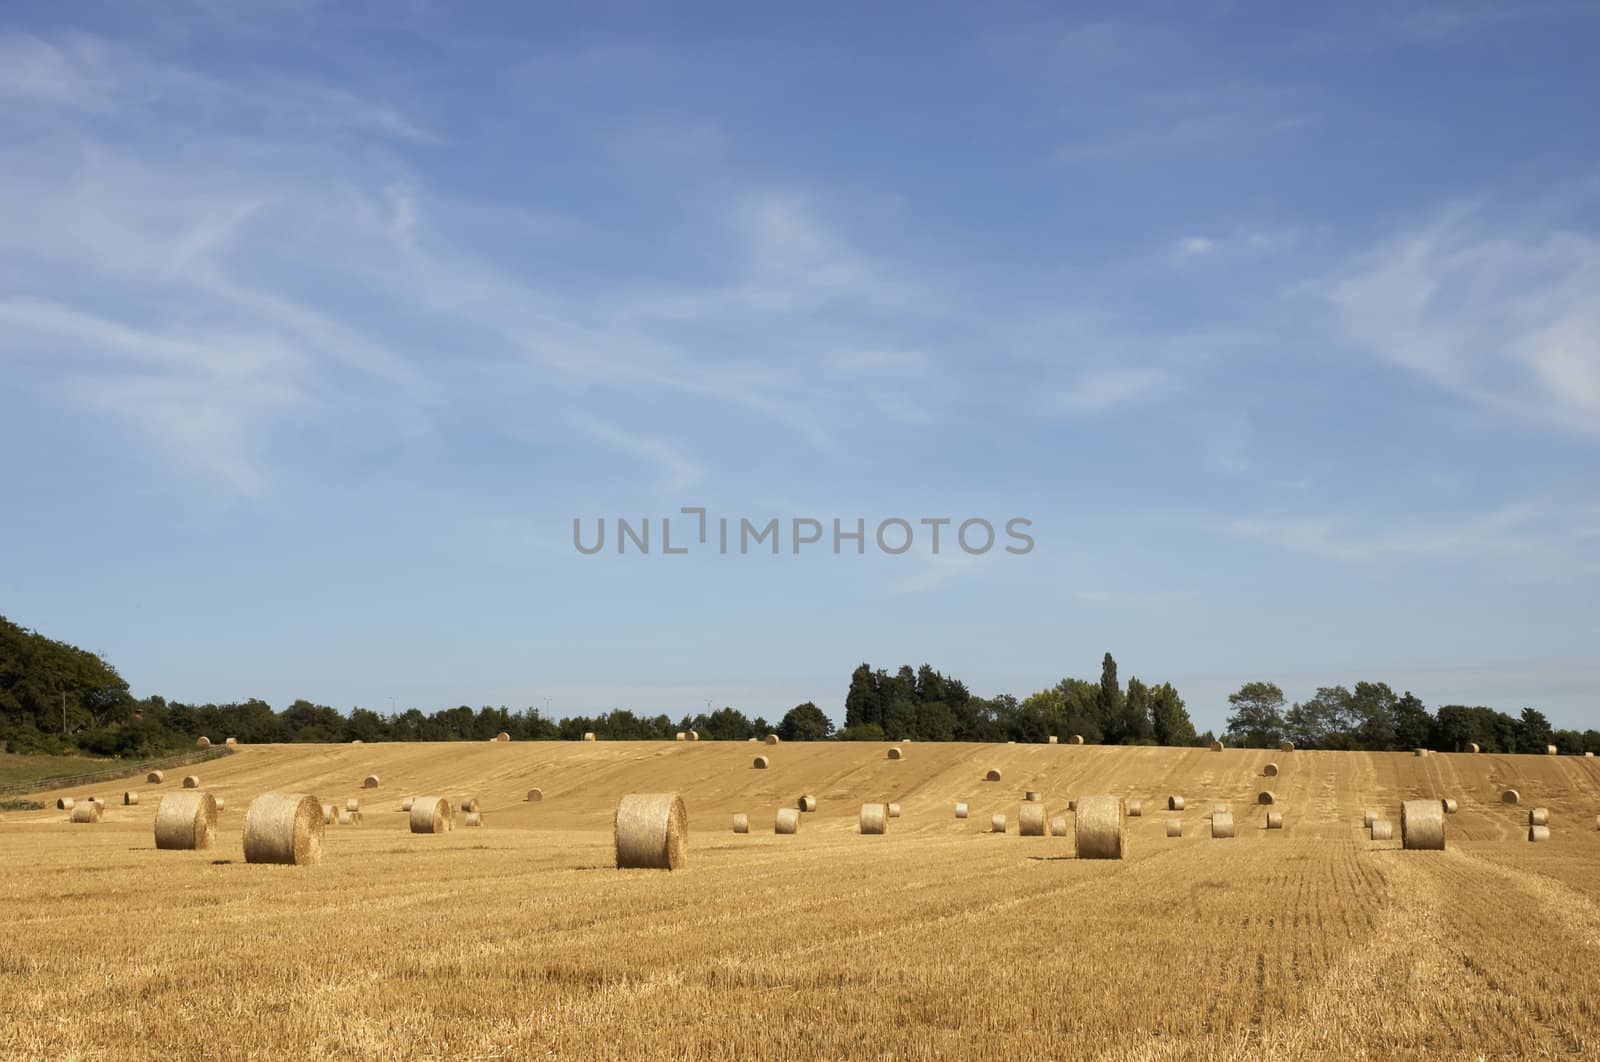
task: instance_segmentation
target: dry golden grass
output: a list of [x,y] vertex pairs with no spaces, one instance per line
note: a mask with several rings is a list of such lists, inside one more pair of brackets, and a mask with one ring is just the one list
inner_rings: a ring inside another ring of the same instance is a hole
[[[1325,1058],[1600,1057],[1600,831],[1570,827],[1530,846],[1526,810],[1498,802],[1511,784],[1558,822],[1592,823],[1600,809],[1600,766],[1578,758],[1296,752],[1276,792],[1295,829],[1268,832],[1256,817],[1240,818],[1235,840],[1215,844],[1199,818],[1187,837],[1166,838],[1164,815],[1129,820],[1125,860],[1076,861],[1071,838],[987,834],[988,815],[1013,808],[1028,787],[1051,793],[1249,804],[1268,754],[1032,745],[985,747],[919,744],[915,756],[888,762],[883,746],[789,743],[768,772],[750,772],[747,744],[481,743],[444,746],[248,747],[207,767],[207,790],[243,807],[265,791],[305,792],[341,805],[368,771],[406,793],[479,793],[487,824],[476,830],[414,836],[396,804],[370,811],[362,830],[328,830],[318,866],[245,865],[238,818],[207,852],[155,852],[151,835],[157,786],[138,807],[109,806],[95,829],[69,825],[60,811],[12,813],[0,821],[0,906],[8,921],[0,963],[0,1057],[29,1059],[330,1058],[902,1057]],[[680,791],[689,810],[691,860],[679,873],[615,870],[611,825],[619,796],[633,790]],[[1458,799],[1444,853],[1364,840],[1363,807],[1397,818],[1403,799]],[[859,807],[889,791],[903,808],[892,832],[865,845],[859,838]],[[771,813],[810,792],[820,804],[797,836],[773,836]],[[727,832],[732,813],[760,807],[749,835]],[[528,778],[539,777],[546,799],[526,803]],[[1047,991],[1016,992],[1018,969]],[[989,765],[1004,769],[1005,783],[979,782]],[[971,820],[951,817],[955,802],[970,802]]]

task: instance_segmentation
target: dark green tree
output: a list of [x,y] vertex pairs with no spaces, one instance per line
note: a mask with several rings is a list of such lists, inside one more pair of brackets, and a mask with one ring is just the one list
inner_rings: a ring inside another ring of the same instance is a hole
[[1420,699],[1407,690],[1393,705],[1394,732],[1396,747],[1402,749],[1422,747],[1429,747],[1435,725],[1434,719]]
[[882,725],[884,708],[882,686],[883,674],[873,670],[869,664],[864,662],[852,673],[850,685],[845,700],[846,728],[864,724]]
[[1101,675],[1096,705],[1098,719],[1103,741],[1113,744],[1121,742],[1123,736],[1120,717],[1122,696],[1118,682],[1117,665],[1110,652],[1106,652],[1103,657]]
[[1283,712],[1285,700],[1282,690],[1276,684],[1262,681],[1252,681],[1244,684],[1227,699],[1234,710],[1227,721],[1226,733],[1229,744],[1255,748],[1268,748],[1276,745],[1284,738],[1286,722]]
[[832,735],[834,728],[832,721],[813,702],[805,702],[789,710],[779,724],[778,733],[782,741],[823,741]]
[[1159,745],[1175,747],[1189,747],[1195,744],[1197,736],[1194,726],[1181,697],[1170,683],[1164,683],[1151,691],[1151,720],[1155,740]]

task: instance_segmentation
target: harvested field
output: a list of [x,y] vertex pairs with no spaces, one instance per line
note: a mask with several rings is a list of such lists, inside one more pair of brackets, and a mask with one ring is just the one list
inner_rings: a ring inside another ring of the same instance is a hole
[[[32,795],[49,810],[8,813],[0,823],[8,945],[0,962],[0,1057],[617,1057],[619,1029],[645,1053],[724,1059],[758,1056],[899,1057],[1037,1056],[1041,1043],[1090,1046],[1097,1057],[1600,1057],[1600,965],[1593,961],[1600,909],[1600,767],[1580,757],[1297,752],[1274,790],[1294,829],[1268,832],[1255,811],[1226,843],[1213,843],[1203,818],[1169,840],[1164,814],[1128,819],[1124,860],[1074,860],[1071,837],[988,833],[991,814],[1016,814],[1020,788],[1157,801],[1181,791],[1200,807],[1252,805],[1267,752],[918,743],[916,755],[890,762],[884,744],[786,743],[768,771],[752,772],[747,744],[702,741],[693,755],[662,755],[661,743],[478,742],[443,745],[247,746],[206,766],[206,789],[242,809],[263,792],[311,793],[343,803],[353,780],[373,771],[409,793],[476,793],[494,828],[415,836],[390,800],[359,829],[327,831],[316,866],[246,865],[237,817],[206,852],[154,850],[155,800],[110,808],[93,831],[65,824],[54,790]],[[680,792],[691,824],[687,868],[671,874],[615,870],[613,816],[625,792]],[[1458,800],[1442,853],[1367,841],[1359,825],[1367,806],[1398,822],[1403,800]],[[862,843],[859,810],[891,793],[902,808],[891,832]],[[819,799],[797,835],[774,836],[770,815],[803,791]],[[1186,917],[1169,920],[1121,897],[1171,895]],[[1528,807],[1570,826],[1529,845]],[[1048,986],[1094,983],[1094,993],[1015,991],[1022,963],[1031,981]],[[739,811],[756,811],[750,834],[728,832]],[[529,777],[560,798],[527,803]],[[1019,788],[978,783],[992,765]],[[119,985],[118,992],[83,992],[85,980]],[[1528,806],[1500,803],[1514,785]]]

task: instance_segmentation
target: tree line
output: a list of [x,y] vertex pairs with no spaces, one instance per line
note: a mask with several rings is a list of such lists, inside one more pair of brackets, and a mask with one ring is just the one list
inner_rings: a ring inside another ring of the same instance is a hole
[[[426,713],[416,707],[386,715],[360,706],[349,712],[299,699],[280,711],[258,698],[234,703],[190,705],[155,696],[135,698],[115,668],[95,653],[45,637],[0,617],[0,741],[12,752],[70,753],[145,758],[188,747],[201,735],[251,744],[487,740],[504,731],[515,741],[578,740],[588,731],[603,740],[668,740],[691,729],[707,740],[739,741],[776,732],[784,741],[871,740],[1037,742],[1080,735],[1090,744],[1206,745],[1214,734],[1196,732],[1183,700],[1171,683],[1148,684],[1131,675],[1123,685],[1111,653],[1103,654],[1099,681],[1070,677],[1020,700],[1008,694],[979,698],[961,681],[929,666],[902,666],[892,673],[863,662],[849,677],[842,730],[812,701],[797,705],[775,721],[749,716],[734,706],[680,715],[638,715],[623,707],[601,714],[548,718],[536,708],[455,706]],[[1431,712],[1409,692],[1397,695],[1383,682],[1321,689],[1314,698],[1287,707],[1281,689],[1268,682],[1250,682],[1228,698],[1233,709],[1224,737],[1232,744],[1268,748],[1287,738],[1304,748],[1461,750],[1471,743],[1494,752],[1541,752],[1551,743],[1566,753],[1600,750],[1600,731],[1553,730],[1545,716],[1529,707],[1516,718],[1489,708],[1448,705]]]
[[1130,675],[1125,688],[1119,683],[1117,663],[1109,652],[1104,655],[1099,682],[1069,677],[1020,701],[1009,693],[987,698],[973,696],[961,680],[945,676],[928,665],[915,669],[903,665],[892,675],[865,662],[853,671],[845,702],[845,725],[840,735],[844,739],[881,740],[1044,742],[1052,735],[1065,740],[1076,734],[1091,744],[1191,745],[1200,741],[1181,697],[1171,684],[1149,685]]
[[1484,706],[1445,705],[1432,712],[1410,690],[1398,695],[1384,682],[1357,682],[1353,688],[1341,686],[1319,688],[1314,697],[1287,707],[1283,691],[1272,682],[1248,682],[1228,698],[1233,709],[1225,732],[1230,743],[1251,747],[1273,747],[1287,739],[1304,748],[1389,751],[1419,748],[1459,752],[1476,743],[1483,752],[1539,754],[1553,744],[1563,754],[1600,753],[1600,730],[1554,729],[1544,713],[1527,706],[1516,716]]

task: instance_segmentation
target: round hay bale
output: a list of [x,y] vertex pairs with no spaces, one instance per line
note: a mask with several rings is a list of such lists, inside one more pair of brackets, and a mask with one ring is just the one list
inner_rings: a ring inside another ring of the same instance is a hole
[[1291,740],[1282,740],[1279,746],[1281,752],[1291,752],[1295,751],[1295,743]]
[[691,729],[688,733],[688,740],[691,742],[697,742],[700,740],[700,736],[697,731]]
[[1007,827],[1007,818],[1005,814],[1000,813],[996,813],[991,816],[990,832],[1002,834],[1006,833]]
[[1167,806],[1169,811],[1181,812],[1185,810],[1185,797],[1174,795],[1168,797]]
[[526,797],[527,802],[541,802],[543,798],[542,788],[536,787],[528,790]]
[[776,815],[774,830],[775,834],[793,834],[797,833],[800,820],[800,814],[798,810],[793,808],[779,808]]
[[887,749],[887,760],[896,761],[903,759],[903,753],[900,747],[894,746]]
[[478,798],[474,797],[468,798],[461,798],[455,806],[455,810],[465,813],[476,812],[481,810],[480,802]]
[[1539,843],[1549,841],[1551,834],[1548,826],[1539,825],[1529,826],[1528,838],[1529,842]]
[[360,745],[364,744],[363,739],[353,739],[349,744],[356,745]]
[[221,797],[215,797],[215,803],[217,812],[220,813],[225,810],[225,798]]
[[1595,753],[1592,751],[1584,751],[1584,758],[1595,758]]
[[1381,818],[1381,813],[1376,809],[1369,808],[1364,811],[1363,818],[1363,827],[1370,829],[1374,822]]
[[1528,824],[1531,826],[1547,826],[1549,823],[1549,813],[1547,808],[1541,807],[1536,807],[1529,810],[1528,817]]
[[352,812],[356,812],[360,810],[360,802],[358,798],[348,798],[345,804],[345,810]]
[[68,797],[63,797],[57,799],[56,806],[57,810],[72,811],[75,807],[76,801],[72,798]]
[[1276,803],[1275,792],[1264,790],[1259,793],[1257,800],[1258,804],[1264,806],[1270,806]]
[[1178,838],[1182,836],[1183,826],[1182,820],[1174,817],[1169,817],[1166,821],[1165,826],[1165,830],[1167,838]]
[[368,775],[363,779],[362,788],[367,789],[375,789],[379,787],[380,783],[379,776],[373,775]]
[[769,733],[765,739],[765,744],[774,746],[780,743],[780,739],[778,735],[774,733]]
[[1480,746],[1476,743],[1468,743],[1466,751],[1471,754],[1476,754],[1480,752]]
[[509,743],[511,740],[511,736],[506,732],[498,732],[493,740],[500,743]]
[[1043,801],[1042,792],[1033,790],[1025,790],[1025,801],[1037,803]]
[[466,813],[464,825],[469,828],[482,826],[482,813],[474,811]]
[[196,741],[196,747],[209,747],[211,743],[209,738],[205,736],[199,736]]
[[412,833],[421,834],[437,834],[445,832],[450,828],[453,815],[453,811],[448,800],[442,797],[430,796],[414,797],[409,816],[409,828]]
[[956,819],[967,819],[969,816],[969,808],[967,803],[963,802],[959,802],[954,805],[954,814]]
[[89,800],[75,805],[70,816],[70,821],[74,823],[101,823],[102,813],[101,806]]
[[859,816],[859,832],[863,835],[882,835],[886,833],[888,816],[888,805],[883,803],[866,803],[861,806]]
[[817,810],[817,800],[813,795],[805,794],[798,798],[797,803],[797,807],[800,811],[809,813]]
[[1266,829],[1271,830],[1281,830],[1283,827],[1283,814],[1278,811],[1274,810],[1268,812],[1266,818]]
[[1220,752],[1224,750],[1225,746],[1220,740],[1213,740],[1210,744],[1210,750],[1214,752]]
[[1235,822],[1231,813],[1221,813],[1212,815],[1211,824],[1212,839],[1234,838],[1235,834]]
[[1520,793],[1515,789],[1506,789],[1502,795],[1502,802],[1508,805],[1516,805],[1520,803]]
[[337,824],[343,826],[355,825],[356,821],[357,812],[353,812],[347,809],[338,811]]
[[593,742],[597,740],[596,736],[594,732],[585,732],[583,735],[582,740],[586,742]]
[[1049,735],[1047,740],[1047,744],[1054,745],[1058,744],[1058,735]]
[[759,744],[759,739],[752,736],[747,739],[747,743]]
[[769,760],[767,756],[761,755],[755,757],[752,765],[754,769],[767,769],[769,766]]
[[1048,818],[1044,804],[1035,802],[1024,802],[1019,806],[1018,823],[1018,836],[1047,836]]
[[1121,797],[1098,795],[1078,798],[1075,828],[1077,858],[1082,859],[1123,859],[1126,851],[1126,829],[1123,801]]
[[675,732],[675,741],[680,742],[687,742],[687,736],[686,732]]
[[1376,819],[1370,827],[1370,840],[1375,841],[1392,841],[1393,833],[1392,821],[1385,819]]
[[1268,777],[1275,777],[1279,775],[1279,768],[1277,764],[1268,762],[1263,769],[1263,776]]
[[164,780],[164,772],[157,770],[148,773],[146,777],[147,784],[161,784]]
[[892,819],[901,817],[901,808],[899,803],[895,802],[890,802],[887,806],[888,817]]
[[1225,803],[1213,803],[1212,815],[1223,814],[1231,814],[1231,808],[1229,804]]
[[1142,817],[1142,801],[1137,799],[1131,799],[1126,802],[1126,810],[1128,817]]
[[323,821],[325,825],[331,825],[337,823],[337,808],[332,804],[323,804],[321,807]]
[[139,804],[140,800],[140,795],[136,792],[132,791],[128,791],[123,794],[122,800],[123,806],[135,806]]
[[997,768],[991,768],[985,773],[984,780],[988,782],[996,782],[1000,781],[1002,776],[1001,771]]
[[1546,754],[1552,756],[1558,755],[1559,751],[1557,745],[1546,745]]
[[748,815],[744,813],[737,813],[732,816],[732,831],[737,834],[749,834],[749,824]]
[[1054,817],[1050,819],[1050,832],[1051,836],[1059,837],[1066,836],[1068,832],[1067,820],[1064,815]]
[[237,746],[238,744],[236,737],[229,736],[225,740],[225,745],[231,747]]
[[1441,799],[1441,804],[1443,811],[1447,814],[1456,814],[1458,811],[1458,800],[1450,798]]
[[1419,748],[1414,748],[1414,756],[1419,758],[1428,756],[1429,752],[1426,748]]
[[200,780],[198,776],[194,775],[187,775],[182,780],[182,787],[186,789],[194,789],[199,788]]
[[1069,744],[1082,746],[1085,743],[1082,735],[1078,734],[1073,734],[1069,740]]
[[408,813],[410,812],[415,801],[415,797],[405,797],[401,803],[401,812]]
[[246,862],[304,866],[320,862],[324,827],[317,798],[311,795],[267,793],[253,799],[247,809],[244,821],[244,854]]

